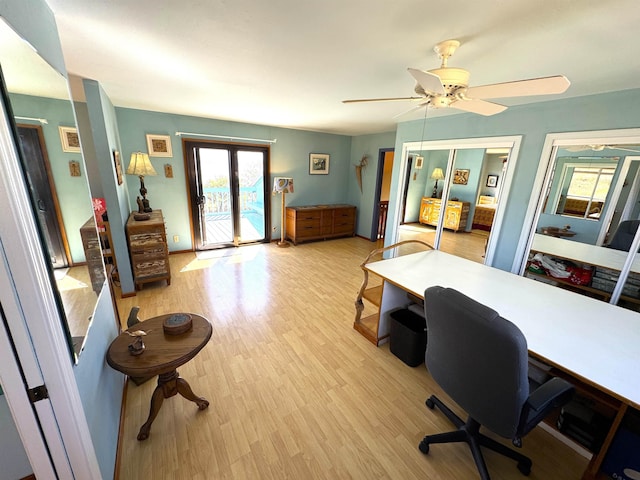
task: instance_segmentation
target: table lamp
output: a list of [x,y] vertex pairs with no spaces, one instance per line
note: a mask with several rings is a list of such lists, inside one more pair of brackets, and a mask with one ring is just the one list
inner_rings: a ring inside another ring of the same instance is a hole
[[286,224],[285,197],[286,193],[294,193],[293,179],[288,177],[275,177],[273,187],[273,195],[280,193],[282,194],[281,213],[281,240],[276,244],[280,247],[289,247],[289,243],[285,241]]
[[144,184],[144,176],[155,176],[157,174],[151,163],[147,153],[139,152],[135,152],[131,154],[131,158],[126,173],[132,175],[138,175],[140,180],[140,193],[141,197],[137,197],[137,201],[139,209],[138,213],[148,213],[152,211],[149,202],[146,198],[147,190]]
[[438,181],[444,179],[443,169],[439,168],[434,168],[430,178],[435,180],[435,184],[434,187],[432,194],[432,198],[438,198]]

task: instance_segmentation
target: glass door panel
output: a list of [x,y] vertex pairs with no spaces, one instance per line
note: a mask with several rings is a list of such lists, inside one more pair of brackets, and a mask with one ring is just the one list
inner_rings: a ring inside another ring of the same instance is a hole
[[220,148],[198,148],[198,155],[201,192],[200,201],[200,234],[201,244],[198,249],[206,249],[228,245],[233,245],[235,234],[232,207],[230,152],[226,149]]
[[264,240],[265,236],[265,170],[264,153],[260,151],[253,151],[239,150],[237,154],[237,164],[239,187],[239,212],[240,216],[239,243]]

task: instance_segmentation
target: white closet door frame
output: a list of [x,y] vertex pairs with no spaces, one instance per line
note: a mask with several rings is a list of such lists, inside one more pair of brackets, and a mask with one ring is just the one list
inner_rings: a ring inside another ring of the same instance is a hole
[[[16,347],[17,359],[8,357],[6,350],[0,361],[21,366],[28,388],[46,384],[49,398],[33,403],[59,479],[101,479],[96,455],[73,372],[72,359],[64,332],[39,238],[11,129],[4,103],[0,103],[0,203],[4,208],[0,220],[0,300],[6,316],[10,335]],[[22,414],[22,407],[15,402],[26,394],[23,383],[8,382],[3,388],[7,393],[19,432],[26,431],[33,418]],[[36,452],[27,451],[29,457]]]

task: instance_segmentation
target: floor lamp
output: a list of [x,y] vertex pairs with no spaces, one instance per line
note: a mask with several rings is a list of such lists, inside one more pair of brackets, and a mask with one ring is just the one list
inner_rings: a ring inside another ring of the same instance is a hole
[[286,232],[286,222],[285,199],[286,193],[294,193],[293,179],[288,177],[275,177],[274,179],[273,192],[273,196],[279,193],[282,195],[281,212],[281,240],[276,244],[280,247],[289,247],[289,243],[285,240]]

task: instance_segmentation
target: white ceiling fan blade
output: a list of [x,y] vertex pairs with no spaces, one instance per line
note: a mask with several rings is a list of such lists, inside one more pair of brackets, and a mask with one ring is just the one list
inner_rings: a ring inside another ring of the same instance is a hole
[[428,108],[428,101],[425,102],[420,104],[408,110],[398,114],[391,118],[396,119],[403,116],[420,109],[424,107],[424,108]]
[[501,83],[467,88],[466,94],[468,97],[481,99],[492,98],[501,98],[523,96],[558,94],[565,92],[570,85],[570,81],[562,75],[546,77],[541,78]]
[[446,93],[441,80],[438,76],[432,73],[413,68],[408,68],[409,72],[423,89],[425,92],[443,95]]
[[462,99],[451,103],[450,107],[465,111],[482,115],[489,116],[500,113],[508,108],[507,107],[495,103],[473,98],[468,99]]
[[605,146],[605,148],[609,149],[625,151],[637,153],[640,153],[640,150],[636,150],[627,148],[624,148],[616,146]]
[[400,101],[417,100],[421,100],[425,97],[417,97],[411,96],[413,97],[397,97],[381,98],[359,99],[355,99],[343,100],[342,103],[359,103],[369,102],[392,101]]
[[574,145],[576,146],[559,147],[561,148],[568,151],[575,152],[579,152],[588,150],[592,149],[589,146],[585,145]]

